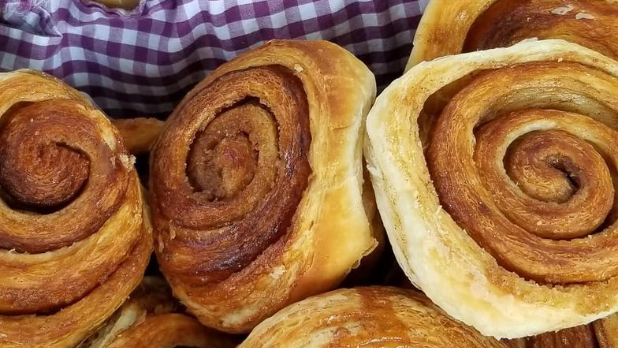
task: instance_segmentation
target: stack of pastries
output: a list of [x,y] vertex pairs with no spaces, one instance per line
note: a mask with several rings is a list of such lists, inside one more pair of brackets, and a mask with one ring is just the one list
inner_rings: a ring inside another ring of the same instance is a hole
[[[325,41],[274,40],[221,65],[188,93],[165,122],[145,119],[111,121],[82,94],[46,74],[24,70],[0,74],[0,347],[201,347],[205,348],[250,347],[618,347],[618,253],[618,60],[618,2],[607,0],[431,0],[420,23],[405,74],[376,96],[375,77],[361,61],[339,46]],[[149,155],[147,173],[137,174],[134,155]],[[407,283],[387,276],[400,269]]]

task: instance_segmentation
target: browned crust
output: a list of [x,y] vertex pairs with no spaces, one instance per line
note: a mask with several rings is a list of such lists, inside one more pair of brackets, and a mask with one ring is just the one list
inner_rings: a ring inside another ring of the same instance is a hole
[[2,166],[3,203],[0,207],[0,245],[0,345],[4,347],[73,347],[91,333],[118,308],[139,282],[147,265],[152,247],[151,229],[136,172],[117,132],[103,113],[90,104],[76,91],[48,75],[27,71],[19,71],[0,75],[0,110],[3,126],[0,130]]
[[428,6],[416,32],[413,50],[406,70],[421,62],[457,53],[500,47],[506,47],[528,38],[550,39],[563,39],[595,50],[614,58],[618,56],[618,43],[612,33],[618,32],[618,6],[614,0],[533,0],[529,1],[509,0],[464,0],[460,1],[440,0],[432,0]]
[[91,2],[96,2],[111,8],[118,8],[127,10],[131,10],[135,9],[138,5],[139,4],[139,0],[82,0],[80,1]]
[[[586,324],[616,311],[616,256],[615,189],[612,182],[615,176],[618,120],[617,80],[618,68],[614,60],[590,49],[561,40],[530,40],[510,47],[456,55],[419,64],[383,92],[376,102],[368,118],[366,153],[380,211],[398,260],[410,280],[450,314],[489,336],[515,338]],[[564,229],[554,222],[565,222],[555,218],[575,207],[573,224]],[[600,199],[590,211],[588,204],[578,205],[588,199]],[[568,230],[582,223],[588,227]]]
[[112,120],[112,122],[119,132],[123,140],[124,145],[129,153],[136,155],[144,154],[149,152],[153,144],[160,134],[163,128],[164,122],[154,118],[138,117],[140,118],[117,119]]
[[492,338],[484,337],[475,330],[456,321],[446,315],[422,295],[414,291],[385,287],[362,287],[351,289],[342,289],[310,298],[290,306],[256,327],[239,348],[265,348],[286,346],[305,347],[417,347],[506,348],[505,344]]
[[[618,241],[615,237],[617,226],[602,227],[614,205],[614,189],[611,170],[613,161],[618,159],[612,152],[618,147],[618,132],[603,122],[603,118],[572,112],[545,109],[552,108],[568,110],[567,103],[559,105],[543,98],[543,92],[566,91],[580,95],[593,95],[598,104],[612,106],[607,115],[618,116],[618,102],[613,93],[618,87],[615,79],[597,70],[579,64],[542,62],[518,65],[481,74],[451,99],[437,119],[428,151],[428,166],[443,207],[464,230],[484,248],[504,267],[528,279],[562,284],[601,281],[618,275]],[[578,76],[584,75],[593,78],[599,85],[598,89],[590,90],[588,84],[576,82]],[[593,114],[594,103],[590,103],[588,113]],[[530,101],[533,106],[528,107],[522,100]],[[599,228],[603,233],[592,236]]]
[[[205,325],[232,332],[247,332],[258,323],[289,303],[335,286],[363,256],[376,246],[371,221],[374,211],[366,212],[363,202],[361,148],[362,120],[374,97],[375,83],[373,76],[363,64],[343,49],[331,43],[316,41],[272,41],[221,66],[191,91],[171,116],[151,154],[151,176],[152,198],[158,242],[157,255],[163,270],[176,295]],[[246,121],[242,115],[252,115]]]
[[170,313],[166,314],[154,315],[147,318],[141,323],[130,328],[124,332],[113,342],[107,348],[135,347],[136,348],[169,348],[181,346],[186,347],[215,348],[231,348],[236,346],[237,340],[229,336],[225,335],[204,327],[194,318],[181,314]]

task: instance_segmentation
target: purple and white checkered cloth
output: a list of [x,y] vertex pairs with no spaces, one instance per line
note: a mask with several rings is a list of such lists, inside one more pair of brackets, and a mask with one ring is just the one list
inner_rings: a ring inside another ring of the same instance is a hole
[[377,76],[378,85],[383,86],[401,74],[411,49],[414,33],[427,0],[267,0],[142,0],[137,8],[130,12],[108,9],[96,3],[86,3],[81,0],[0,0],[0,70],[5,71],[26,68],[45,71],[86,93],[112,117],[156,116],[164,119],[188,90],[219,65],[246,50],[273,38],[324,39],[337,43],[352,52],[369,66]]

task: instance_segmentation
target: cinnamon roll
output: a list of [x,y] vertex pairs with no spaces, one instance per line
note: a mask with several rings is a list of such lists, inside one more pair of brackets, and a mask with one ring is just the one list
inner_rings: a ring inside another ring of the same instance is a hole
[[377,244],[372,223],[375,213],[372,203],[363,193],[362,138],[365,116],[375,97],[375,80],[370,71],[350,53],[332,43],[320,41],[272,41],[221,66],[193,89],[171,115],[151,153],[150,184],[159,264],[175,294],[204,325],[229,332],[247,332],[260,322],[288,304],[335,287]]
[[156,140],[160,134],[163,127],[164,122],[153,118],[138,117],[138,118],[117,119],[112,121],[120,133],[126,148],[129,153],[136,155],[145,154],[149,152],[152,145]]
[[176,347],[231,348],[236,346],[238,339],[225,335],[203,327],[196,319],[180,313],[182,309],[173,298],[170,290],[165,282],[158,278],[149,276],[144,278],[141,284],[131,295],[130,299],[96,333],[78,347],[83,348],[143,347],[171,348]]
[[128,329],[119,336],[107,347],[112,348],[134,347],[137,348],[163,348],[184,347],[207,348],[231,348],[236,347],[237,340],[208,328],[201,325],[196,319],[182,314],[172,313],[149,316],[142,322]]
[[406,68],[407,69],[423,61],[428,61],[439,57],[466,52],[509,46],[525,39],[533,38],[544,39],[563,39],[597,51],[614,58],[618,58],[618,42],[615,38],[615,34],[618,30],[618,3],[613,0],[530,0],[526,1],[516,0],[431,0],[419,24],[414,40],[414,47]]
[[342,289],[316,296],[294,304],[286,308],[257,326],[238,348],[253,348],[288,347],[292,348],[333,347],[417,347],[436,348],[441,347],[476,348],[507,348],[506,344],[492,338],[482,336],[474,329],[462,324],[446,315],[423,296],[413,291],[387,287],[362,287],[350,289]]
[[419,64],[387,88],[377,100],[368,117],[366,154],[380,212],[398,261],[411,281],[449,314],[487,335],[503,338],[522,337],[584,324],[618,311],[618,234],[616,193],[618,157],[618,63],[602,54],[562,40],[524,41],[511,47],[457,55]]
[[141,279],[152,250],[151,228],[141,193],[141,188],[130,156],[126,151],[117,131],[103,114],[76,91],[50,76],[28,70],[0,74],[0,347],[74,347],[98,328],[124,301]]

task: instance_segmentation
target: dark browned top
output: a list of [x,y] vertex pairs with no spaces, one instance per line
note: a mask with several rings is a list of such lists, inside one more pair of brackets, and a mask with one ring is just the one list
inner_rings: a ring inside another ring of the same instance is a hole
[[155,208],[155,227],[166,245],[158,252],[164,272],[183,278],[184,282],[201,284],[218,281],[243,268],[286,232],[307,184],[308,177],[311,172],[307,157],[311,139],[306,98],[301,82],[284,67],[266,66],[228,73],[196,93],[178,108],[166,126],[152,153],[151,181],[153,204]]
[[[83,115],[85,106],[70,100],[51,100],[24,105],[18,105],[3,116],[4,125],[0,131],[0,187],[7,203],[17,209],[46,214],[40,217],[33,217],[24,221],[16,217],[6,217],[0,225],[0,247],[21,252],[38,253],[57,249],[81,240],[98,230],[118,207],[125,193],[131,165],[123,164],[118,153],[122,152],[122,143],[114,144],[119,149],[111,149],[109,145],[100,139],[98,125],[95,121]],[[94,208],[98,213],[92,214]]]
[[152,250],[152,241],[149,221],[145,218],[139,182],[131,158],[125,149],[117,131],[103,113],[92,105],[76,91],[50,76],[32,71],[17,71],[0,76],[0,174],[0,347],[54,347],[75,346],[82,341],[116,310],[140,281]]
[[507,348],[506,344],[490,337],[484,337],[474,329],[455,320],[447,315],[422,294],[413,291],[386,287],[360,287],[351,289],[341,289],[309,298],[290,306],[274,315],[270,320],[259,325],[239,347],[244,348],[303,347],[311,348],[318,347],[341,348],[365,347],[370,348],[436,348],[440,347],[479,348]]
[[476,19],[468,34],[464,47],[464,51],[470,51],[509,46],[527,38],[552,39],[563,39],[595,50],[612,57],[618,57],[618,41],[615,36],[618,31],[618,6],[604,1],[590,0],[499,0],[494,3]]

